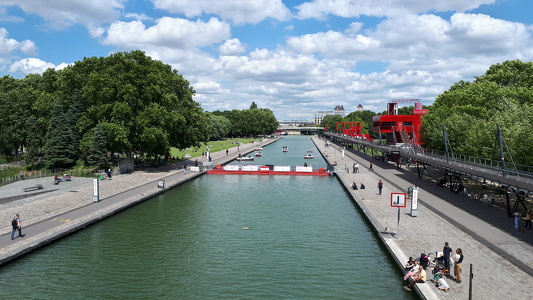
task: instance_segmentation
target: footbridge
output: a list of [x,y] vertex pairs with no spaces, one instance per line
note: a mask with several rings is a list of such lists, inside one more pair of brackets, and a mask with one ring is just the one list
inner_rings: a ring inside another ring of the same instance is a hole
[[296,134],[311,135],[319,133],[319,132],[324,131],[322,127],[302,126],[279,126],[277,130],[281,132],[285,132],[290,135],[291,134]]
[[[399,168],[402,164],[407,164],[416,165],[418,172],[418,176],[422,177],[426,166],[433,166],[442,169],[449,178],[444,179],[450,184],[450,188],[458,188],[461,184],[461,177],[467,177],[482,182],[484,186],[491,186],[496,188],[506,195],[506,210],[509,215],[513,212],[517,210],[519,204],[527,198],[533,196],[533,166],[526,167],[524,171],[506,169],[502,167],[502,163],[497,161],[477,158],[460,155],[445,156],[440,152],[414,147],[408,144],[387,145],[332,133],[324,133],[325,137],[339,144],[350,146],[356,146],[361,149],[366,148],[371,149],[372,156],[390,160],[396,162]],[[516,197],[516,201],[512,209],[510,203],[510,197]]]

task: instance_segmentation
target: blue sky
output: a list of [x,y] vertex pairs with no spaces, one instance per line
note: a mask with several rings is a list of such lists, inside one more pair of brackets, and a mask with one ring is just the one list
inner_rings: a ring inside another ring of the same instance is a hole
[[482,74],[493,64],[515,59],[533,61],[533,1],[527,0],[313,0],[88,0],[0,0],[0,69],[3,74],[21,78],[31,73],[42,73],[48,68],[60,69],[85,57],[104,56],[121,51],[142,50],[152,57],[170,65],[186,78],[196,90],[195,100],[207,111],[248,108],[253,100],[261,108],[271,108],[279,120],[312,120],[318,110],[331,110],[337,105],[343,105],[347,112],[354,111],[360,103],[366,109],[378,112],[385,110],[385,104],[393,99],[417,98],[429,106],[438,95],[460,80],[470,81]]

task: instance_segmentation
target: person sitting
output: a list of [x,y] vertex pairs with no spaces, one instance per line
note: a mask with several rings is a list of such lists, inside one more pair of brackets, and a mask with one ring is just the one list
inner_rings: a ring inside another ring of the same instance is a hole
[[410,257],[408,261],[405,266],[403,273],[405,274],[412,270],[412,268],[413,268],[415,264],[415,259],[414,261],[413,257]]
[[421,269],[418,261],[415,260],[413,263],[412,267],[411,267],[410,271],[406,272],[403,278],[404,282],[406,280],[408,280],[408,278],[412,276],[416,276],[418,273],[419,269]]
[[360,189],[365,189],[365,186],[362,182],[360,185]]
[[437,288],[441,289],[439,290],[447,291],[449,290],[449,286],[445,280],[446,279],[442,278],[442,275],[441,275],[435,284]]
[[58,185],[61,181],[61,178],[60,180],[57,174],[56,174],[54,178],[54,185]]
[[406,290],[411,291],[412,287],[417,283],[425,283],[426,279],[426,273],[424,269],[423,268],[419,268],[418,273],[411,281],[408,286],[404,287]]
[[358,189],[357,185],[354,181],[351,186],[353,190],[358,190]]

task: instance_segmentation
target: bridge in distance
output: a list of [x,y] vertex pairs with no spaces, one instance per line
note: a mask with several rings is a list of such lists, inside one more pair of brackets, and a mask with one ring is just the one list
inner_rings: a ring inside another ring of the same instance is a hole
[[277,130],[280,131],[284,131],[288,133],[286,134],[316,134],[324,130],[323,129],[322,127],[302,126],[289,126],[285,125],[283,126],[279,126]]

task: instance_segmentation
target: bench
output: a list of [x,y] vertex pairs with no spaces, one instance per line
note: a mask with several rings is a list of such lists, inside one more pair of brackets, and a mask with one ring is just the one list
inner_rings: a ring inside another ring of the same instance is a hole
[[33,190],[43,189],[43,186],[40,184],[36,184],[36,185],[31,187],[23,188],[24,192],[30,191]]
[[189,159],[193,157],[189,154],[185,154],[184,157],[184,159]]

